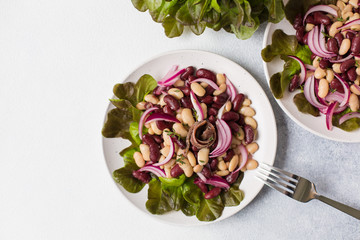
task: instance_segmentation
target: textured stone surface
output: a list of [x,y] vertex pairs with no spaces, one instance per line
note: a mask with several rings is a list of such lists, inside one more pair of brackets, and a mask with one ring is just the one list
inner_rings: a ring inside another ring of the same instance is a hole
[[7,239],[228,239],[360,239],[360,222],[320,202],[299,203],[269,188],[264,188],[251,204],[233,217],[211,225],[185,228],[160,223],[141,213],[124,199],[113,184],[103,160],[100,131],[113,84],[121,80],[141,63],[162,52],[181,49],[198,49],[218,53],[239,63],[255,77],[267,93],[277,118],[278,134],[278,145],[275,165],[301,175],[315,182],[320,193],[360,209],[360,163],[359,144],[338,143],[318,137],[304,130],[287,117],[274,100],[267,86],[260,55],[265,25],[261,26],[251,39],[242,42],[224,31],[216,32],[208,29],[201,37],[188,33],[178,39],[169,39],[164,36],[161,25],[153,22],[148,13],[141,13],[135,10],[129,1],[72,0],[56,1],[0,1],[0,76],[1,156],[0,179],[0,239]]

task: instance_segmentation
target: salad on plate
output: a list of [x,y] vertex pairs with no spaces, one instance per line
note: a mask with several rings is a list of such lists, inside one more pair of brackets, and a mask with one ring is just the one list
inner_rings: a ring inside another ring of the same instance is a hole
[[255,169],[259,163],[252,157],[260,146],[256,143],[257,133],[257,122],[254,118],[256,112],[251,106],[251,100],[243,94],[238,92],[226,75],[221,73],[216,74],[205,68],[196,69],[191,66],[181,69],[174,65],[165,76],[158,81],[148,74],[143,75],[136,84],[129,82],[115,85],[113,91],[116,98],[110,100],[115,107],[108,112],[107,118],[102,131],[103,136],[107,138],[120,137],[129,140],[132,144],[120,152],[125,166],[113,172],[113,179],[129,192],[138,193],[148,184],[148,199],[146,203],[147,210],[153,214],[164,214],[170,211],[181,211],[187,216],[195,216],[201,221],[212,221],[220,217],[224,208],[228,206],[238,206],[245,196],[239,188],[244,171]]
[[273,74],[270,79],[270,87],[274,96],[279,99],[283,97],[285,91],[298,92],[292,99],[300,112],[310,114],[314,116],[326,115],[326,126],[329,131],[335,126],[347,131],[352,131],[358,129],[360,125],[359,100],[360,90],[360,9],[358,0],[320,1],[298,1],[290,0],[285,8],[286,17],[291,23],[297,34],[289,35],[278,29],[273,33],[272,43],[262,50],[262,57],[265,62],[269,62],[278,56],[285,61],[283,71]]

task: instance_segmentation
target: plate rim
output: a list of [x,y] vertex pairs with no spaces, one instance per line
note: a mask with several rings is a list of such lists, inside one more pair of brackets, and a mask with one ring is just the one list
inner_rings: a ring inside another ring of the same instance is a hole
[[[194,53],[209,54],[226,61],[229,61],[237,65],[237,67],[241,68],[243,72],[249,75],[260,90],[267,102],[270,107],[271,113],[271,118],[274,124],[274,129],[273,142],[274,148],[273,155],[267,159],[271,159],[271,163],[267,163],[273,165],[274,165],[277,149],[278,140],[277,127],[275,115],[272,105],[264,90],[256,79],[256,78],[245,69],[241,65],[234,61],[228,58],[213,52],[201,50],[193,49],[183,49],[177,50],[167,51],[157,54],[144,60],[134,68],[127,73],[124,78],[117,82],[120,83],[126,82],[126,81],[133,73],[146,64],[157,59],[168,55],[186,53]],[[255,198],[260,192],[263,188],[265,184],[261,182],[261,185],[254,195],[248,198],[248,203],[240,209],[236,211],[234,211],[225,218],[221,218],[221,216],[213,221],[203,221],[197,220],[196,224],[177,223],[168,221],[158,216],[162,215],[154,215],[148,212],[141,209],[124,194],[120,189],[121,185],[115,182],[108,162],[106,159],[105,150],[105,144],[106,138],[101,135],[102,144],[104,160],[108,171],[110,175],[110,178],[114,185],[120,192],[123,198],[128,202],[139,212],[160,222],[165,223],[176,226],[201,226],[210,224],[218,222],[226,219],[231,217],[239,212],[252,202]],[[112,108],[111,103],[108,103],[104,116],[104,119],[102,125],[103,126],[107,118],[108,111]]]
[[[266,78],[267,86],[268,86],[271,93],[272,97],[289,118],[302,128],[315,135],[325,139],[331,140],[337,142],[352,143],[356,143],[360,142],[359,140],[353,141],[350,139],[340,139],[330,136],[325,135],[310,128],[306,125],[300,121],[293,115],[289,112],[287,108],[283,105],[282,100],[283,99],[276,99],[272,93],[270,87],[270,82],[269,84],[270,78],[268,64],[268,63],[263,60],[262,59],[263,64],[264,72]],[[278,25],[273,23],[268,23],[264,32],[264,35],[262,45],[262,49],[264,49],[267,45],[267,41],[269,37],[270,28],[274,25]],[[287,22],[287,19],[282,20]]]

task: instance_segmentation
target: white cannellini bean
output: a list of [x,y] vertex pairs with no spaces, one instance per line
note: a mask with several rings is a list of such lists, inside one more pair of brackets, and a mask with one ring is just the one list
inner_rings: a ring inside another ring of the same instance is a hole
[[327,69],[326,72],[326,80],[330,83],[334,78],[334,74],[333,70],[329,69]]
[[246,169],[248,170],[252,170],[257,168],[258,167],[258,163],[257,161],[253,159],[249,159],[247,163],[246,164]]
[[355,84],[352,84],[350,87],[351,92],[357,95],[360,95],[360,91],[355,87]]
[[202,171],[203,167],[202,165],[197,165],[193,167],[193,171],[197,173],[200,173]]
[[200,104],[203,111],[204,117],[206,120],[207,116],[207,105],[204,103],[202,103]]
[[162,130],[159,129],[156,124],[156,121],[150,123],[151,128],[154,132],[156,135],[161,135],[162,134]]
[[332,37],[334,37],[336,33],[338,33],[340,30],[337,29],[343,25],[344,24],[340,21],[336,21],[338,22],[334,22],[331,26],[329,30],[329,35]]
[[315,78],[320,79],[324,78],[326,75],[326,74],[325,70],[319,67],[317,68],[316,69],[314,74]]
[[349,105],[350,109],[354,112],[359,110],[359,100],[358,96],[352,93],[350,96],[349,101]]
[[162,136],[163,136],[164,144],[164,145],[168,145],[168,147],[171,143],[169,134],[170,130],[167,128],[165,129],[164,130]]
[[223,170],[227,170],[227,167],[225,162],[223,161],[219,161],[217,166],[218,168],[218,169],[222,171]]
[[225,92],[227,87],[225,83],[224,83],[220,85],[218,90],[215,90],[213,93],[214,96],[216,96],[221,94]]
[[181,113],[182,119],[185,124],[189,124],[187,125],[190,126],[190,127],[194,125],[195,121],[192,113],[192,110],[188,108],[184,108]]
[[190,87],[193,92],[198,96],[200,97],[204,96],[206,92],[205,89],[198,83],[195,82],[191,83]]
[[145,144],[140,144],[139,149],[140,147],[140,151],[145,161],[150,161],[150,150],[149,145]]
[[320,78],[318,89],[318,94],[320,98],[324,98],[328,95],[329,89],[329,83],[326,79],[322,78],[321,80]]
[[219,86],[227,81],[226,80],[226,79],[224,75],[225,74],[219,73],[216,75],[217,86],[218,84]]
[[237,168],[239,161],[239,157],[238,155],[234,155],[232,159],[230,160],[228,168],[230,172],[232,172]]
[[196,159],[194,155],[191,151],[188,151],[187,156],[188,159],[190,164],[192,165],[190,166],[195,166],[196,164]]
[[166,145],[165,145],[165,147],[160,150],[160,153],[165,156],[169,156],[168,155],[170,151],[170,146]]
[[158,104],[159,100],[156,96],[152,94],[149,94],[145,96],[144,99],[147,103],[148,102],[155,104]]
[[223,177],[221,176],[227,176],[230,172],[227,170],[223,170],[222,171],[218,171],[217,170],[216,175]]
[[191,177],[193,173],[193,168],[190,164],[188,160],[189,159],[184,158],[186,159],[182,159],[182,161],[177,164],[183,169],[181,170],[183,170],[186,177]]
[[253,129],[257,129],[257,122],[254,118],[250,117],[245,117],[244,120],[246,124],[251,126]]
[[168,94],[172,96],[176,99],[179,100],[184,97],[184,95],[182,91],[180,89],[176,88],[172,88],[168,90]]
[[240,113],[245,116],[251,117],[255,115],[256,114],[254,109],[250,107],[245,107],[247,106],[243,107],[240,109]]
[[186,137],[188,132],[181,123],[175,123],[173,126],[173,130],[182,137]]
[[259,147],[257,143],[255,142],[253,142],[245,146],[248,152],[252,154],[253,154],[257,151]]
[[140,102],[136,104],[136,108],[140,110],[145,110],[146,109],[145,106],[146,102]]
[[145,160],[143,158],[142,154],[139,152],[135,152],[133,155],[133,157],[137,166],[141,168],[142,167],[145,165]]
[[208,163],[209,159],[209,149],[207,148],[204,148],[200,149],[197,156],[198,162],[201,165],[206,165]]
[[351,44],[351,43],[350,39],[345,38],[342,42],[339,49],[339,55],[344,55],[349,51]]

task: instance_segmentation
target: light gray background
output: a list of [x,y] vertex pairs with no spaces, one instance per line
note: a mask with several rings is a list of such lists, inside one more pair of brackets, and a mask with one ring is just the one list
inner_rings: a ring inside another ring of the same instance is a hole
[[278,145],[275,165],[290,170],[315,182],[320,193],[360,209],[360,195],[359,144],[338,143],[318,137],[300,128],[285,115],[271,96],[264,75],[260,53],[265,26],[264,24],[250,40],[242,41],[223,31],[217,32],[207,29],[203,35],[197,36],[187,33],[176,39],[169,39],[164,36],[161,25],[153,22],[148,13],[139,13],[128,0],[0,0],[0,162],[0,239],[183,239],[187,238],[204,239],[360,239],[360,222],[320,202],[300,203],[265,187],[250,205],[234,216],[221,222],[205,226],[184,228],[160,223],[141,213],[126,201],[112,182],[103,159],[100,130],[113,85],[120,81],[139,65],[153,56],[170,50],[187,49],[198,49],[218,53],[240,64],[255,77],[267,93],[277,117],[278,135]]

